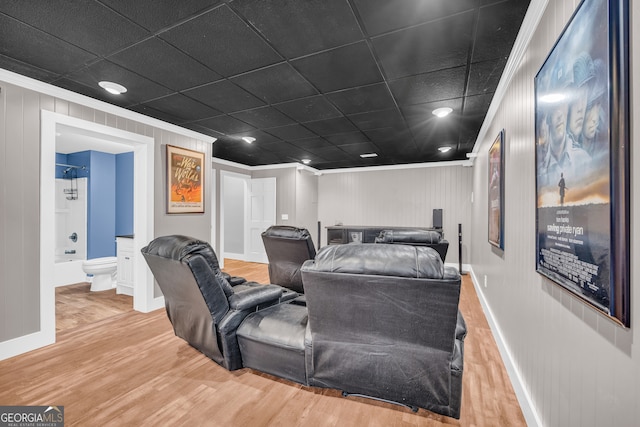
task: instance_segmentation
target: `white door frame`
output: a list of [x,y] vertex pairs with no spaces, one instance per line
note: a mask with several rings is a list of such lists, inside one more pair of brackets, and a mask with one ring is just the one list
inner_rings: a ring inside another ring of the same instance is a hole
[[[107,140],[116,140],[121,143],[131,145],[134,151],[134,251],[140,255],[140,249],[152,239],[154,227],[154,155],[155,143],[153,138],[94,123],[42,109],[41,114],[40,202],[40,331],[1,344],[9,346],[15,354],[20,354],[55,342],[56,321],[55,316],[55,291],[52,281],[55,259],[55,166],[56,128],[58,124],[103,134]],[[154,297],[154,280],[141,255],[134,258],[134,309],[143,312],[148,312],[164,306],[164,297]]]

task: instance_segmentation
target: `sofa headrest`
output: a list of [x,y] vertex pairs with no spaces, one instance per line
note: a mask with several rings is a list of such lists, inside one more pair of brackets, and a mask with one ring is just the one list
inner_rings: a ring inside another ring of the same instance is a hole
[[262,233],[262,237],[270,237],[291,239],[298,240],[303,240],[308,239],[310,235],[308,230],[304,228],[299,228],[291,226],[280,225],[276,225],[270,227]]
[[382,230],[376,239],[376,243],[412,243],[433,244],[438,244],[441,240],[441,234],[436,231],[415,229],[403,230],[395,230],[391,229],[389,230]]
[[[180,235],[171,235],[158,237],[150,242],[147,246],[141,249],[142,254],[153,255],[178,261],[190,264],[190,261],[193,256],[201,256],[203,260],[207,263],[215,279],[224,291],[227,296],[231,295],[233,291],[231,286],[225,278],[220,269],[217,257],[212,247],[206,242],[191,237]],[[198,279],[206,280],[206,277],[198,277]]]
[[141,251],[145,253],[175,260],[182,261],[188,256],[197,253],[207,256],[214,252],[208,243],[191,237],[180,235],[160,236],[153,240],[145,247]]
[[424,246],[420,247],[404,245],[378,244],[347,244],[345,245],[332,245],[326,246],[319,251],[314,261],[306,261],[301,271],[309,271],[343,273],[375,275],[416,278],[443,279],[444,266],[439,255],[434,249]]

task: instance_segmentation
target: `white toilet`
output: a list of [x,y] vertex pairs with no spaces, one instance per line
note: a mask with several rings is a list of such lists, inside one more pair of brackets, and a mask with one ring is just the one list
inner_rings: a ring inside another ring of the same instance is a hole
[[116,287],[117,263],[117,257],[102,257],[82,261],[82,270],[88,275],[93,275],[90,291],[102,291],[111,289]]

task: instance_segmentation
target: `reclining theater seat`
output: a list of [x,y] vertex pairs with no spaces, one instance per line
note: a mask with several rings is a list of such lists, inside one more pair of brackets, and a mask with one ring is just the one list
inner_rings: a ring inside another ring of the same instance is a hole
[[270,227],[262,233],[262,238],[269,262],[268,269],[271,283],[279,285],[300,293],[304,293],[304,291],[300,269],[304,262],[315,257],[316,253],[312,239],[307,229],[288,226],[276,225]]
[[417,246],[425,246],[430,247],[436,250],[440,256],[444,263],[448,249],[449,243],[447,240],[443,239],[441,233],[437,231],[414,229],[405,229],[399,230],[389,229],[387,230],[382,230],[379,235],[375,238],[375,243],[402,244]]
[[461,280],[456,268],[444,267],[438,254],[432,248],[401,245],[348,244],[326,246],[319,251],[314,260],[306,261],[302,268],[307,305],[280,304],[249,315],[237,331],[244,366],[312,386],[340,389],[347,394],[356,394],[406,405],[415,408],[420,407],[459,419],[462,392],[463,346],[466,327],[458,309]]
[[242,368],[242,363],[236,336],[236,329],[248,314],[264,307],[279,303],[281,300],[295,298],[297,294],[275,285],[261,285],[254,282],[245,282],[233,287],[228,283],[220,269],[216,255],[209,244],[186,236],[174,235],[158,237],[141,250],[144,257],[164,295],[167,314],[173,326],[175,334],[219,364],[230,370]]

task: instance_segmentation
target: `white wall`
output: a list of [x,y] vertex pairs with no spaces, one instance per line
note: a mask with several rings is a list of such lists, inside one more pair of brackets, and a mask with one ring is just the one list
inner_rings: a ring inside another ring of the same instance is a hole
[[[499,331],[493,331],[497,338],[503,338],[514,365],[541,423],[547,426],[636,426],[640,417],[640,333],[638,328],[640,315],[640,294],[637,290],[638,266],[632,262],[631,273],[632,292],[630,329],[622,328],[535,272],[535,252],[534,77],[579,2],[575,0],[549,0],[547,8],[489,129],[479,148],[473,171],[473,190],[475,197],[471,215],[474,219],[471,242],[471,258],[480,296],[485,299]],[[492,141],[502,128],[506,129],[505,158],[505,253],[493,250],[486,240],[487,209],[487,152]],[[632,192],[631,223],[639,218],[640,178],[633,166],[640,166],[640,151],[632,145],[631,186]],[[640,23],[640,6],[630,0],[632,12],[631,26],[631,76],[640,56],[640,46],[635,29]],[[640,87],[632,81],[632,142],[638,138],[633,125],[640,120]],[[640,243],[640,231],[632,224],[631,259],[638,259],[635,249]],[[487,288],[482,285],[486,276]]]
[[431,227],[432,223],[433,209],[443,209],[443,223],[444,235],[450,244],[446,259],[447,263],[458,263],[458,223],[462,224],[463,232],[463,264],[468,263],[468,238],[472,224],[471,208],[472,168],[459,165],[434,164],[430,167],[349,171],[334,173],[326,173],[319,177],[318,196],[318,217],[323,227],[323,240],[326,245],[326,226],[334,225],[339,222],[345,225]]

